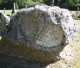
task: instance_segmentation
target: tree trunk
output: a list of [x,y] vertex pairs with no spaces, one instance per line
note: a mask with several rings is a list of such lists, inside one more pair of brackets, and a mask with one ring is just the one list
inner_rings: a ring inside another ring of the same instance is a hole
[[53,5],[59,6],[59,0],[44,0],[45,4],[47,4],[49,6],[55,6]]
[[46,4],[49,6],[53,6],[54,4],[54,0],[46,0],[45,3]]
[[59,0],[54,0],[54,4],[55,6],[59,6]]

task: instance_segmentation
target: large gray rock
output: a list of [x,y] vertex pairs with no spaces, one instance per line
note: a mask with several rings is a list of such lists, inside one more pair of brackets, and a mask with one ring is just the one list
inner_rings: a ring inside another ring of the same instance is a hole
[[73,20],[68,10],[66,9],[62,9],[58,7],[54,6],[54,7],[47,6],[45,5],[41,5],[43,6],[36,5],[35,7],[27,8],[28,9],[23,9],[19,11],[11,16],[11,19],[8,26],[8,31],[6,32],[4,32],[2,41],[1,42],[3,45],[3,41],[6,41],[5,44],[8,45],[5,52],[6,54],[18,56],[26,59],[30,61],[37,61],[41,62],[50,61],[55,61],[59,59],[58,54],[59,56],[59,54],[63,49],[66,45],[68,43],[73,39],[75,34],[76,28]]
[[4,13],[0,13],[0,17],[3,23],[6,23],[4,24],[8,25],[10,21],[10,16],[5,15]]
[[10,21],[10,17],[4,14],[5,13],[0,13],[0,36],[1,34],[2,33],[6,31],[6,27],[9,23]]

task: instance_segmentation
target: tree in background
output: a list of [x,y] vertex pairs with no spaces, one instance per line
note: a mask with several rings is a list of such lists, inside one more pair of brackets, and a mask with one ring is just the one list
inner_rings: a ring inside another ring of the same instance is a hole
[[60,6],[60,1],[62,0],[43,0],[45,4],[49,5],[50,6],[54,6],[52,5],[56,6]]
[[80,0],[68,0],[68,3],[69,7],[74,7],[72,8],[76,7],[77,10],[79,8]]
[[43,3],[43,0],[0,0],[0,9],[6,8],[7,9],[11,9],[13,7],[13,3],[16,3],[19,8],[21,8],[25,7],[25,5],[29,7],[30,6],[32,6],[36,4],[40,4]]
[[27,6],[27,7],[36,5],[37,4],[46,4],[50,6],[56,5],[57,6],[63,7],[63,8],[76,9],[78,5],[78,8],[80,4],[80,0],[0,0],[0,9],[5,9],[3,8],[10,9],[13,7],[13,3],[16,3],[19,8],[23,8],[23,7]]
[[74,6],[80,3],[80,0],[67,0],[68,4],[68,5],[73,6]]
[[0,4],[1,4],[3,0],[0,0]]
[[11,0],[0,0],[0,9],[5,9],[3,8],[10,9],[13,5],[12,6],[13,1]]
[[48,6],[53,6],[54,4],[54,0],[43,0],[45,4],[50,5]]

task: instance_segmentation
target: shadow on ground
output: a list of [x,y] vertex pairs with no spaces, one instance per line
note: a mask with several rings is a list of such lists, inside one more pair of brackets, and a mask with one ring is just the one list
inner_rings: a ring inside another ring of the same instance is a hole
[[4,55],[0,54],[0,68],[46,68],[48,64],[49,66],[50,62],[44,63],[40,63],[34,62],[26,61],[23,59],[15,57]]

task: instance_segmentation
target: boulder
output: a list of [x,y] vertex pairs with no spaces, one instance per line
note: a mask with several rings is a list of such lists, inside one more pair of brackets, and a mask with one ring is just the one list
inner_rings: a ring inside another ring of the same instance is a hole
[[0,13],[0,15],[1,21],[7,25],[9,24],[10,20],[10,16],[5,15],[4,13]]
[[56,6],[53,7],[44,5],[40,6],[41,5],[36,5],[36,6],[25,9],[22,9],[15,13],[11,16],[10,21],[8,25],[8,29],[7,30],[9,31],[5,31],[2,35],[3,38],[2,39],[0,42],[2,43],[0,44],[4,44],[4,40],[5,41],[5,45],[7,45],[5,49],[5,53],[3,50],[4,53],[9,55],[21,57],[26,59],[27,60],[37,62],[42,62],[53,61],[57,61],[59,59],[59,55],[62,50],[63,50],[66,45],[67,44],[73,39],[75,35],[76,29],[74,22],[74,21],[71,16],[68,10],[66,9],[62,9]]
[[0,36],[3,35],[7,28],[7,24],[8,25],[10,21],[10,17],[3,13],[0,13]]

